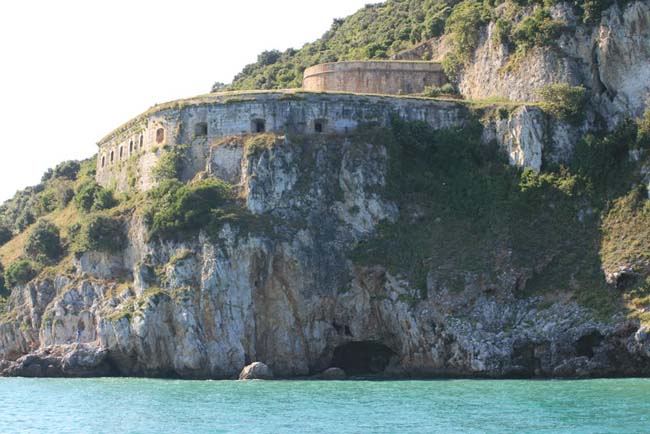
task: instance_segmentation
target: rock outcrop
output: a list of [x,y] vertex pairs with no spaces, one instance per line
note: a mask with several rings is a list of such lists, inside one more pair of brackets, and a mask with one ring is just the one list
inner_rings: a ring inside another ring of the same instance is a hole
[[272,380],[274,377],[272,370],[268,366],[260,362],[256,362],[244,367],[239,376],[239,380]]
[[459,86],[462,93],[470,98],[503,97],[516,101],[534,101],[539,99],[538,90],[547,85],[557,83],[581,84],[590,89],[599,110],[613,125],[625,116],[640,116],[647,106],[650,93],[650,6],[647,2],[637,1],[629,4],[622,9],[616,4],[604,12],[599,25],[589,27],[579,22],[568,3],[560,3],[553,7],[552,14],[554,18],[564,21],[568,28],[576,30],[566,33],[558,42],[558,49],[536,48],[531,50],[514,64],[510,64],[511,55],[505,46],[495,43],[495,26],[492,22],[487,28],[469,66],[461,74]]

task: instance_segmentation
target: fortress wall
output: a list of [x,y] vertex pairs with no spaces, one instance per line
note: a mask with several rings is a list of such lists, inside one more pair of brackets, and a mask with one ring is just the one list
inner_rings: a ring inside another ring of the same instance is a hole
[[371,94],[421,94],[427,86],[442,86],[446,80],[440,64],[431,62],[401,62],[377,61],[375,62],[340,62],[319,65],[306,69],[304,75],[303,88],[308,91],[338,91]]
[[[419,99],[335,94],[274,94],[241,95],[237,99],[213,96],[212,100],[190,101],[181,108],[162,109],[131,123],[129,127],[100,143],[96,179],[101,185],[114,188],[118,191],[136,190],[145,191],[155,185],[150,172],[160,157],[173,146],[188,145],[188,159],[183,177],[187,180],[206,168],[211,146],[226,137],[255,133],[259,122],[263,123],[265,132],[311,134],[346,133],[365,123],[388,124],[392,116],[396,115],[404,119],[424,121],[436,128],[446,128],[463,123],[464,107],[457,103]],[[114,162],[109,161],[112,152]],[[129,145],[134,142],[133,152]]]

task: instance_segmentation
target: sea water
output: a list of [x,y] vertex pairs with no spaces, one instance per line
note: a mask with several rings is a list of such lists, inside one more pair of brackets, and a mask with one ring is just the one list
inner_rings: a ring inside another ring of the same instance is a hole
[[472,380],[425,381],[352,381],[334,382],[300,381],[241,382],[231,381],[178,381],[135,379],[0,379],[0,433],[302,433],[650,433],[650,379],[633,379],[566,381],[494,381]]

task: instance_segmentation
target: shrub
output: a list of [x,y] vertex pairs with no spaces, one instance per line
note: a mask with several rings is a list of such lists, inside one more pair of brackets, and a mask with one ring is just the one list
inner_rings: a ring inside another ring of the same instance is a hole
[[26,255],[32,259],[42,263],[47,263],[55,260],[59,258],[63,251],[61,242],[59,229],[51,223],[44,220],[39,220],[28,236],[24,249]]
[[441,95],[442,91],[440,87],[436,86],[426,86],[424,90],[423,95],[429,97],[437,97]]
[[588,102],[588,95],[586,89],[582,86],[571,86],[567,84],[555,84],[542,88],[539,93],[543,101],[542,106],[543,109],[559,119],[566,121],[575,125],[581,123],[584,119],[586,106]]
[[547,10],[540,8],[536,8],[535,12],[521,21],[511,32],[510,38],[518,49],[525,51],[535,46],[546,46],[553,45],[565,26],[565,22],[553,19]]
[[650,109],[647,109],[645,112],[643,117],[638,121],[637,142],[637,146],[641,148],[650,148]]
[[495,44],[502,44],[507,46],[511,46],[512,42],[510,38],[510,34],[512,29],[512,21],[500,18],[495,22],[495,30],[493,36]]
[[453,54],[448,54],[443,62],[443,67],[447,76],[453,79],[457,76],[460,68],[469,62],[474,51],[478,44],[480,35],[479,29],[490,19],[489,10],[481,3],[474,0],[465,0],[457,5],[453,10],[446,22],[446,33],[451,34],[451,42]]
[[0,246],[1,246],[5,244],[13,238],[13,234],[11,230],[8,228],[4,226],[0,226]]
[[162,155],[153,169],[152,172],[153,177],[158,181],[162,181],[170,179],[179,179],[182,173],[184,160],[183,153],[178,149],[174,149],[174,150],[167,152]]
[[0,297],[2,297],[8,295],[8,293],[7,289],[5,285],[4,270],[2,263],[0,263]]
[[37,276],[38,272],[33,263],[28,260],[21,258],[10,264],[5,272],[5,283],[9,289],[19,285],[23,285],[27,283]]
[[122,222],[118,219],[108,216],[99,214],[95,214],[90,217],[80,226],[73,227],[71,233],[75,239],[74,249],[76,252],[97,251],[111,253],[119,252],[125,247],[126,239]]
[[571,168],[589,179],[591,183],[599,192],[600,197],[616,196],[626,191],[633,176],[632,165],[628,157],[629,148],[635,143],[637,136],[637,124],[629,120],[619,124],[615,130],[606,134],[589,134],[576,144],[571,161]]
[[423,94],[428,97],[437,97],[443,95],[457,95],[457,92],[453,85],[449,83],[447,83],[440,87],[436,86],[429,86],[425,87]]
[[63,178],[71,180],[76,180],[81,166],[78,161],[67,161],[62,163],[61,163],[55,167],[54,172],[54,177],[59,178]]
[[185,185],[176,180],[166,180],[147,194],[151,204],[145,214],[152,236],[172,237],[181,232],[195,230],[206,227],[211,223],[217,209],[223,206],[234,197],[231,187],[223,181],[216,179],[206,179],[195,184]]
[[117,202],[114,198],[112,192],[103,188],[93,180],[91,180],[83,184],[79,187],[75,196],[75,204],[78,209],[85,212],[98,211],[109,209],[115,206]]

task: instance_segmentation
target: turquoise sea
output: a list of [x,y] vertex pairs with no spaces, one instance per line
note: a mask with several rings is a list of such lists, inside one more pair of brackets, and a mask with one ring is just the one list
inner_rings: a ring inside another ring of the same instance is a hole
[[565,381],[493,381],[471,380],[428,381],[356,381],[334,382],[297,381],[253,382],[219,381],[178,381],[131,379],[60,380],[56,379],[0,379],[0,433],[301,433],[645,433],[650,432],[650,379]]

